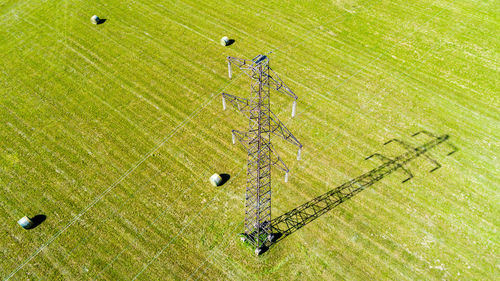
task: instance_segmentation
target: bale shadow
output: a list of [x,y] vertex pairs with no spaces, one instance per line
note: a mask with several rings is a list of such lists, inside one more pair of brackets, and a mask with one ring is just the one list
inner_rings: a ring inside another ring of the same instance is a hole
[[97,23],[95,24],[99,25],[104,23],[108,20],[106,19],[99,19]]
[[40,214],[38,214],[31,218],[32,224],[29,228],[26,229],[31,229],[35,228],[46,220],[46,215]]
[[228,174],[222,173],[224,174],[220,174],[220,176],[222,180],[220,184],[218,185],[221,186],[223,185],[232,177]]
[[226,46],[229,46],[233,44],[234,42],[235,44],[235,40],[233,39],[229,39],[227,42]]

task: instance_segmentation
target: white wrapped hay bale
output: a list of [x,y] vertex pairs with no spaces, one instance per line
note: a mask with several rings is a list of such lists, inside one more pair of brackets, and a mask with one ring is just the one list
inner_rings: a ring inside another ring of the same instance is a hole
[[229,44],[230,40],[227,36],[225,36],[221,38],[220,43],[222,46],[227,46]]
[[213,174],[210,178],[210,183],[214,186],[219,186],[222,182],[222,177],[218,174]]
[[91,18],[91,22],[94,24],[98,24],[100,22],[100,18],[96,15],[93,15]]
[[30,229],[33,225],[33,223],[31,219],[26,216],[25,216],[19,220],[18,223],[19,225],[25,229]]

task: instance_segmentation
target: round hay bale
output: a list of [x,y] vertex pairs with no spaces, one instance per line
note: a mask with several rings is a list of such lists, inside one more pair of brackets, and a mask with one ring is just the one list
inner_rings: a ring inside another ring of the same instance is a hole
[[222,182],[222,177],[218,174],[213,174],[210,178],[210,183],[214,186],[219,186]]
[[19,220],[18,223],[19,225],[25,229],[30,229],[33,225],[33,223],[31,219],[26,216],[25,216]]
[[94,24],[98,24],[100,21],[99,17],[97,15],[93,15],[91,18],[91,22]]
[[222,46],[227,46],[229,44],[230,40],[227,36],[225,36],[221,38],[220,42]]

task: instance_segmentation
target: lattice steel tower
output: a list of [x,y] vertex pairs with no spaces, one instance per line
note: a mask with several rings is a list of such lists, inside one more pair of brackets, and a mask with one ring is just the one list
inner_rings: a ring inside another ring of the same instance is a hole
[[287,182],[289,170],[273,148],[271,141],[271,133],[282,138],[298,147],[297,159],[300,160],[300,156],[302,145],[290,132],[285,126],[272,112],[270,108],[270,95],[271,89],[293,98],[292,118],[295,114],[297,97],[283,82],[269,66],[269,58],[264,55],[260,55],[251,60],[228,57],[228,70],[229,78],[232,78],[232,65],[235,65],[251,78],[251,97],[248,99],[234,96],[226,93],[222,93],[223,110],[226,110],[226,99],[249,118],[249,129],[245,131],[232,130],[233,145],[237,138],[248,151],[245,215],[245,232],[241,239],[248,241],[254,248],[257,255],[264,251],[273,240],[274,236],[271,229],[271,166],[275,166],[285,172],[285,182]]

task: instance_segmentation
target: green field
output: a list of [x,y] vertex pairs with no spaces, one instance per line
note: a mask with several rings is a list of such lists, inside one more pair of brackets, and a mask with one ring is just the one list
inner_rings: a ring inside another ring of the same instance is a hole
[[[499,236],[500,131],[499,96],[500,5],[498,1],[296,1],[202,0],[162,1],[152,0],[96,1],[0,0],[0,265],[0,277],[13,280],[417,280],[495,280],[500,275]],[[402,184],[405,174],[399,169],[285,238],[259,258],[236,237],[243,230],[246,153],[242,147],[231,143],[230,129],[245,129],[248,124],[243,115],[232,109],[222,111],[220,91],[241,96],[249,96],[249,80],[244,75],[228,80],[226,56],[249,58],[270,52],[271,66],[299,97],[297,118],[290,118],[291,100],[279,94],[272,94],[272,109],[304,145],[301,161],[296,161],[296,148],[276,138],[275,146],[291,170],[288,184],[277,170],[273,175],[273,214],[274,218],[380,165],[381,161],[363,159],[376,152],[394,156],[405,151],[396,145],[383,146],[383,142],[395,137],[419,145],[430,139],[410,136],[419,130],[451,135],[449,140],[459,151],[447,157],[448,147],[443,143],[428,153],[443,166],[435,172],[424,156],[406,165],[415,177]],[[16,222],[20,217],[44,214],[47,219],[33,230],[23,230]],[[214,172],[232,175],[222,187],[212,187],[207,180]],[[222,35],[236,39],[234,44],[225,48],[218,43]],[[89,18],[95,14],[107,20],[101,25],[92,25]]]

